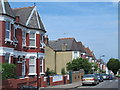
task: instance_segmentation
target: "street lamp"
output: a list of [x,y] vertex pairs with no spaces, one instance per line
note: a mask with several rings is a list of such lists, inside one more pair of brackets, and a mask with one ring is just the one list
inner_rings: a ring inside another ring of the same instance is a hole
[[39,90],[39,62],[38,55],[38,51],[37,53],[37,90]]

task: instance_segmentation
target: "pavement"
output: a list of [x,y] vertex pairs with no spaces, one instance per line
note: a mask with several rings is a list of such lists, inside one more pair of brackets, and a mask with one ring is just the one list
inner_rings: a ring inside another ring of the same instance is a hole
[[82,81],[78,81],[80,82],[76,82],[68,84],[61,85],[51,86],[45,87],[48,88],[64,88],[68,89],[69,88],[70,89],[80,87],[82,85]]

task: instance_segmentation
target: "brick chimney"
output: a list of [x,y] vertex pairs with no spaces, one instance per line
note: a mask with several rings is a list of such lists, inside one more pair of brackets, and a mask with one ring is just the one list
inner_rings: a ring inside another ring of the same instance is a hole
[[44,39],[44,44],[47,45],[48,45],[48,41],[49,41],[48,35],[46,35]]
[[63,43],[62,46],[62,50],[65,51],[67,50],[67,43]]
[[15,20],[17,24],[18,22],[19,24],[20,19],[19,16],[16,16]]

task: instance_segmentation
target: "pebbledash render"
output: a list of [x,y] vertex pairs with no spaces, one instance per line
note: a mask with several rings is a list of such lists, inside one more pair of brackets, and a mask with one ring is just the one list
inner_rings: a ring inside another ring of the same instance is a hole
[[8,2],[4,2],[4,0],[0,0],[0,62],[2,63],[6,63],[15,64],[16,66],[16,71],[19,77],[28,77],[31,75],[37,75],[37,72],[41,73],[39,74],[44,74],[44,60],[45,56],[44,52],[45,42],[47,42],[48,39],[47,36],[45,36],[46,31],[42,22],[40,18],[40,16],[36,8],[36,6],[19,8],[11,8]]

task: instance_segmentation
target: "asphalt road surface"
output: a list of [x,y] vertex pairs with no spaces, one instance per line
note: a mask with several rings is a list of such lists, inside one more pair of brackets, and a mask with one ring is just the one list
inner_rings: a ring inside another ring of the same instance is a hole
[[94,85],[88,85],[77,87],[78,88],[116,88],[120,87],[120,80],[116,79],[114,80],[103,80],[105,81],[98,83],[100,84]]

